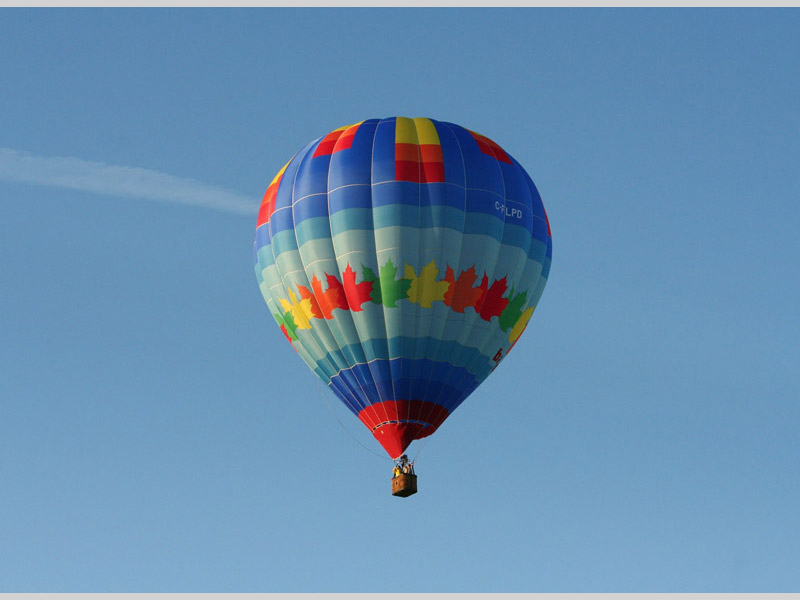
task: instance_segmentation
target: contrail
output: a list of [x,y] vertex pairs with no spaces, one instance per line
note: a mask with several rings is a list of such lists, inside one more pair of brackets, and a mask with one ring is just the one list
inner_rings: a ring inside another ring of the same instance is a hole
[[8,148],[0,148],[0,181],[57,187],[100,194],[169,202],[214,209],[230,213],[252,216],[257,213],[260,198],[252,198],[217,186],[206,184],[196,180],[180,178],[156,171],[133,167],[109,165],[101,162],[87,161],[72,157],[44,157]]

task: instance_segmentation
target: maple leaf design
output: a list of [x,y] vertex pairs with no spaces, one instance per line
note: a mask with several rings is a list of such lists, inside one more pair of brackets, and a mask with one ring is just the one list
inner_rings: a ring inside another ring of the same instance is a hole
[[485,275],[482,282],[478,287],[473,287],[477,276],[474,265],[471,268],[461,272],[457,280],[454,281],[454,273],[452,268],[448,266],[444,280],[451,283],[450,287],[445,295],[444,300],[445,304],[451,307],[456,312],[463,313],[466,307],[476,308],[480,303],[485,293],[488,281]]
[[381,301],[384,306],[389,307],[396,307],[397,301],[408,297],[408,290],[411,284],[410,280],[403,278],[396,280],[397,269],[390,259],[380,270],[380,279]]
[[284,313],[284,327],[290,338],[290,341],[299,339],[296,331],[297,327],[291,312]]
[[525,303],[527,292],[523,292],[515,295],[513,287],[509,295],[510,300],[505,308],[502,312],[499,319],[499,325],[502,331],[506,331],[515,325],[522,315],[522,309]]
[[508,304],[509,300],[502,297],[507,289],[506,276],[501,279],[494,281],[487,291],[482,305],[480,308],[480,317],[489,322],[494,315],[499,317]]
[[[371,299],[373,288],[378,286],[373,286],[374,280],[374,274],[371,280],[367,276],[368,269],[362,265],[364,276],[364,280],[356,285],[356,274],[349,264],[342,274],[344,298],[344,306],[341,308],[348,308],[353,311],[357,312],[362,310],[362,305]],[[329,290],[331,284],[329,279]]]
[[312,319],[312,310],[310,298],[302,298],[298,301],[297,295],[291,290],[289,290],[290,301],[280,297],[279,302],[288,315],[290,314],[295,325],[295,329],[311,329],[310,317]]
[[509,352],[516,342],[525,330],[532,315],[535,307],[531,306],[524,311],[511,329],[509,336],[509,341],[511,344]]
[[433,259],[429,264],[422,268],[419,277],[417,277],[414,268],[407,264],[405,267],[404,278],[410,281],[408,292],[408,298],[411,302],[419,304],[423,308],[431,308],[433,302],[439,300],[443,300],[445,295],[449,288],[451,283],[446,280],[436,281],[438,270]]
[[293,341],[298,339],[296,332],[296,327],[290,311],[282,315],[275,313],[273,315],[281,330],[284,335],[294,348]]
[[448,264],[446,268],[446,272],[443,281],[448,282],[449,286],[447,291],[445,293],[443,299],[444,304],[448,306],[452,306],[452,303],[455,286],[453,285],[455,281],[454,275],[454,271],[450,265]]
[[320,318],[329,319],[333,318],[332,311],[337,308],[348,310],[349,308],[344,288],[342,284],[335,276],[326,273],[327,288],[323,293],[321,281],[313,274],[311,283],[314,296],[319,310]]
[[292,335],[294,335],[288,332],[285,323],[280,326],[281,331],[292,346],[294,349],[293,340],[298,338],[293,338]]
[[310,313],[310,318],[315,318],[319,319],[323,317],[322,311],[314,294],[306,287],[302,285],[298,285],[298,291],[300,294],[301,301],[308,300],[309,304],[308,305]]
[[374,303],[381,304],[382,300],[382,294],[380,282],[372,269],[362,264],[362,269],[364,282],[370,282],[370,295],[369,299]]
[[291,334],[286,326],[285,316],[277,313],[273,313],[273,316],[281,331],[293,347],[293,340],[297,339],[296,333],[292,330]]

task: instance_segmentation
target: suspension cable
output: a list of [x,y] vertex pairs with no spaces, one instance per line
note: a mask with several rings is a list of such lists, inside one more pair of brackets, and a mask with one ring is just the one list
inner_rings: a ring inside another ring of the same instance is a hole
[[372,454],[382,459],[389,460],[391,461],[392,459],[375,451],[364,444],[350,431],[334,412],[328,401],[327,394],[327,388],[324,388],[324,384],[318,379],[314,378],[316,382],[315,389],[324,402],[329,411],[333,416],[345,432],[363,448]]

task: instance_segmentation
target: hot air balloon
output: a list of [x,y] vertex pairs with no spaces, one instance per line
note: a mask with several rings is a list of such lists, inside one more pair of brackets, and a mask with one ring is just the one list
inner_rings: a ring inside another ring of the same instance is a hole
[[538,190],[522,166],[490,138],[455,124],[426,118],[371,119],[339,128],[305,145],[277,174],[267,188],[258,215],[254,247],[256,275],[266,304],[287,340],[309,367],[371,432],[392,459],[399,459],[412,441],[431,435],[502,361],[523,333],[544,289],[551,264],[552,244],[548,220]]

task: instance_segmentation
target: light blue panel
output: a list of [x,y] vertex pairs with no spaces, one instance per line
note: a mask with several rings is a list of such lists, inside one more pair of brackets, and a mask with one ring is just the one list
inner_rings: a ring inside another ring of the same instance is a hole
[[526,227],[519,225],[510,223],[506,223],[503,232],[502,243],[505,245],[514,246],[523,249],[526,253],[531,243],[531,236],[530,232]]
[[319,238],[308,241],[300,246],[299,252],[304,265],[307,270],[310,263],[320,260],[325,261],[331,261],[333,264],[332,271],[328,271],[333,274],[338,273],[338,267],[336,266],[335,255],[333,251],[333,247],[331,237]]
[[395,227],[399,226],[407,228],[419,229],[420,217],[420,207],[417,205],[411,205],[399,203],[375,207],[373,210],[373,223],[375,229]]
[[332,234],[335,236],[342,232],[353,230],[373,230],[373,225],[372,210],[368,208],[349,208],[335,213],[331,215],[330,222]]
[[428,258],[434,258],[439,269],[441,278],[444,278],[447,265],[454,267],[460,260],[463,237],[462,231],[446,228],[434,227],[420,230],[420,251],[421,261],[427,265]]
[[[341,232],[333,236],[333,244],[336,249],[337,260],[340,258],[346,258],[353,253],[363,253],[364,248],[374,248],[374,231],[371,229],[367,230],[353,230]],[[361,263],[351,263],[355,267]]]
[[461,209],[448,206],[421,206],[419,215],[421,228],[438,227],[444,227],[452,229],[459,233],[463,233],[465,222],[465,212]]
[[479,279],[485,272],[489,277],[489,283],[491,284],[493,274],[495,269],[496,261],[501,245],[501,243],[492,237],[478,234],[464,234],[461,248],[462,252],[460,260],[460,272],[474,266]]
[[300,247],[314,240],[323,239],[329,240],[331,236],[330,222],[328,217],[316,217],[307,219],[297,224],[295,231],[297,242]]
[[257,249],[256,254],[256,260],[257,264],[264,268],[267,266],[274,264],[274,258],[272,249],[271,244],[267,244]]
[[282,271],[285,269],[281,266],[281,259],[283,254],[297,251],[297,241],[295,237],[294,230],[286,230],[274,235],[271,244],[273,253],[280,270]]

